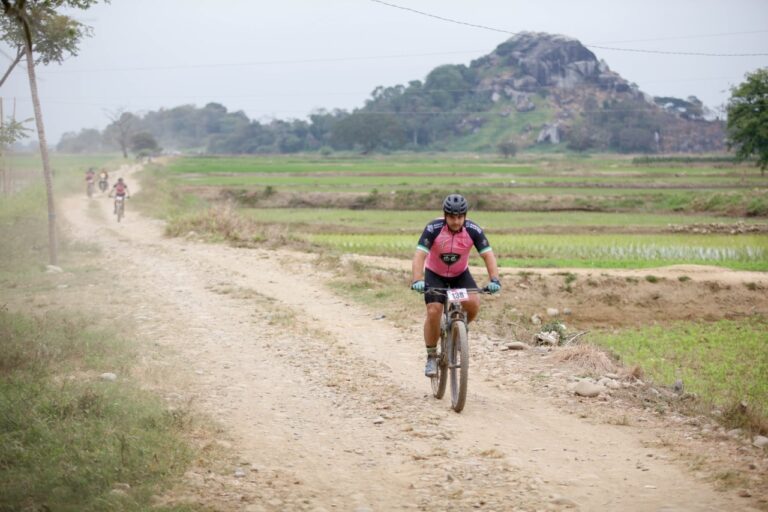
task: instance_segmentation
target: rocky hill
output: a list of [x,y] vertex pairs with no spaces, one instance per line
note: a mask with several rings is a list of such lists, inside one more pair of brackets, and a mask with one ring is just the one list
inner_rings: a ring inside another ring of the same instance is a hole
[[501,149],[508,153],[520,148],[555,145],[579,151],[591,150],[633,152],[696,152],[724,150],[724,123],[706,120],[704,105],[694,97],[684,99],[668,97],[652,98],[616,73],[574,38],[538,33],[521,33],[499,45],[493,52],[466,65],[443,65],[432,70],[423,81],[414,80],[405,85],[377,87],[362,107],[349,112],[341,109],[316,111],[306,120],[275,120],[266,124],[248,118],[243,112],[229,112],[222,104],[210,103],[202,108],[184,105],[138,115],[126,112],[101,133],[88,129],[64,135],[57,149],[67,152],[95,151],[118,144],[123,149],[133,144],[135,137],[153,136],[164,149],[192,149],[217,154],[291,153],[305,151],[355,150],[365,152],[380,150],[442,150],[495,152]]
[[705,120],[705,108],[697,98],[653,98],[612,70],[577,40],[563,36],[540,33],[520,33],[501,44],[490,54],[475,60],[469,65],[447,65],[434,69],[423,83],[415,81],[406,86],[377,89],[363,111],[392,112],[410,129],[413,144],[440,144],[468,149],[483,149],[511,140],[519,146],[566,143],[571,149],[584,150],[589,148],[626,151],[669,152],[697,152],[723,149],[724,127],[722,122]]

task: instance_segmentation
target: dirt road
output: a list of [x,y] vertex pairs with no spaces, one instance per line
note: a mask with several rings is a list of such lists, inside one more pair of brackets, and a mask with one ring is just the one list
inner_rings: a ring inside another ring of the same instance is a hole
[[[128,201],[125,221],[117,225],[108,199],[75,197],[64,200],[61,209],[75,239],[100,246],[103,260],[119,267],[122,278],[114,283],[114,305],[134,319],[138,338],[147,344],[141,377],[150,386],[160,386],[171,404],[190,404],[222,425],[221,436],[213,442],[235,454],[231,467],[211,472],[199,467],[188,472],[183,483],[163,501],[205,503],[222,510],[495,510],[577,510],[686,511],[749,510],[735,492],[721,493],[689,472],[664,449],[649,446],[654,435],[638,427],[593,423],[563,411],[556,402],[517,385],[513,375],[491,375],[479,358],[473,369],[467,406],[461,415],[451,412],[448,403],[432,399],[424,372],[419,324],[404,330],[372,311],[344,300],[324,286],[328,277],[315,263],[316,256],[286,251],[244,249],[163,238],[163,223],[137,215]],[[138,188],[129,169],[122,170],[132,189]]]

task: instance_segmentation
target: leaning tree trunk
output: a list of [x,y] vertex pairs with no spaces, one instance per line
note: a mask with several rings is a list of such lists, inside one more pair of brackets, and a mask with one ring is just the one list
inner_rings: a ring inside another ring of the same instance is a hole
[[36,123],[43,166],[43,175],[45,183],[47,199],[48,217],[49,253],[50,265],[57,265],[57,254],[56,217],[53,190],[52,177],[42,115],[36,81],[34,62],[31,45],[27,41],[26,48],[26,57],[29,81],[35,116]]

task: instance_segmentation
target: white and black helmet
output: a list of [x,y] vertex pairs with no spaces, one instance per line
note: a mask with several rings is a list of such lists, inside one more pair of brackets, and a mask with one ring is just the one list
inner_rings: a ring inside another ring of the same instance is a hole
[[462,215],[467,213],[468,209],[468,202],[462,195],[458,194],[450,194],[444,199],[443,204],[443,211],[448,214],[455,215]]

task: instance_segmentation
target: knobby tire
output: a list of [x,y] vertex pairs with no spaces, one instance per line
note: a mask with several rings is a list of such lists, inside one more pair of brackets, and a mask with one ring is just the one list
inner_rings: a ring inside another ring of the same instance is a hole
[[438,371],[438,375],[430,378],[434,398],[441,399],[444,395],[448,378],[448,366],[446,346],[444,333],[441,333],[441,337],[439,346]]
[[450,375],[451,375],[451,393],[452,407],[455,412],[461,412],[465,406],[468,382],[469,352],[466,326],[464,322],[460,321],[454,321],[451,329],[448,355]]

